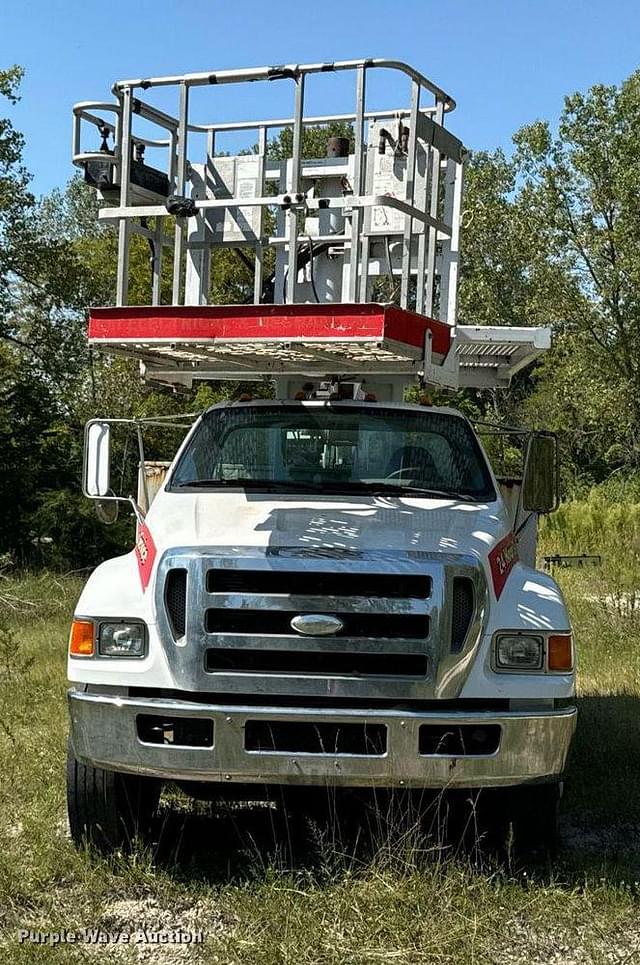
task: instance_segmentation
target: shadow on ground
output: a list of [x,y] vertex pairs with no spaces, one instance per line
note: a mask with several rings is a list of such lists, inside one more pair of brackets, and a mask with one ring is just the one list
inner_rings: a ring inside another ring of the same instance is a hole
[[640,697],[624,694],[585,696],[578,700],[579,713],[577,731],[566,774],[565,790],[560,823],[561,859],[569,872],[580,874],[598,867],[606,879],[633,881],[640,879]]
[[272,802],[194,802],[185,806],[185,800],[168,800],[162,810],[156,834],[156,860],[175,872],[205,877],[210,880],[252,880],[271,869],[331,874],[362,869],[373,861],[386,866],[416,866],[424,862],[462,854],[480,863],[498,852],[499,835],[477,794],[462,793],[450,794],[351,791],[326,788],[286,793]]
[[163,804],[155,836],[156,860],[177,876],[200,877],[212,881],[251,881],[273,869],[332,874],[347,870],[356,871],[374,860],[394,866],[414,866],[451,857],[462,858],[483,869],[500,867],[578,882],[589,872],[597,871],[612,881],[640,877],[640,699],[624,695],[581,697],[578,730],[566,777],[564,798],[561,807],[559,848],[555,857],[515,850],[503,796],[490,792],[355,792],[342,789],[301,789],[279,792],[273,802],[194,802],[170,789]]

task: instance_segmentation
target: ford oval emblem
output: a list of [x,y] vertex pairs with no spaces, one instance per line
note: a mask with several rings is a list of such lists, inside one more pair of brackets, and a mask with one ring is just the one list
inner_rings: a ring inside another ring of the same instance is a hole
[[335,616],[324,614],[302,614],[294,617],[291,621],[291,627],[297,632],[303,635],[314,636],[321,636],[334,635],[340,632],[344,627],[343,622]]

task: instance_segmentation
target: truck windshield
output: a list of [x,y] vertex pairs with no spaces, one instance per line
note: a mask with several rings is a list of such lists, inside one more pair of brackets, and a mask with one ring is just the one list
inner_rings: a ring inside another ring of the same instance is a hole
[[296,404],[267,406],[232,406],[211,410],[203,418],[182,455],[168,487],[171,491],[188,489],[247,488],[266,491],[351,493],[362,492],[431,495],[478,501],[493,501],[495,493],[484,457],[471,426],[461,417],[438,412],[349,406],[307,406]]

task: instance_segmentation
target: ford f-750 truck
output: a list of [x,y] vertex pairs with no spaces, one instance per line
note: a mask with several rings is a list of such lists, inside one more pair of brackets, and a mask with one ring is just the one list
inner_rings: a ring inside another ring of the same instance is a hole
[[[150,492],[141,445],[139,493],[114,493],[109,458],[115,420],[95,419],[86,428],[84,490],[102,506],[128,501],[136,515],[136,548],[94,570],[78,600],[69,646],[71,731],[68,794],[72,837],[106,848],[119,847],[151,822],[163,780],[211,797],[287,787],[511,788],[510,808],[550,834],[575,723],[574,649],[568,613],[555,580],[535,568],[536,518],[556,505],[557,467],[555,438],[544,431],[525,435],[523,477],[497,480],[474,427],[457,409],[405,402],[406,388],[501,387],[550,343],[547,329],[456,326],[455,303],[464,148],[443,126],[453,99],[413,69],[395,62],[370,60],[263,68],[122,81],[114,86],[115,102],[76,106],[75,160],[105,203],[99,215],[119,226],[119,264],[116,306],[92,310],[88,338],[95,349],[136,359],[149,382],[189,389],[195,379],[271,380],[273,400],[245,395],[202,412]],[[236,84],[266,79],[293,86],[293,118],[271,121],[195,122],[188,95],[202,85],[228,91]],[[305,84],[327,73],[356,74],[355,106],[351,114],[308,116],[304,110]],[[226,247],[252,272],[244,304],[210,305],[211,260]],[[146,237],[151,253],[150,304],[127,306],[128,250],[135,235]],[[406,110],[372,108],[367,101],[367,78],[377,70],[409,81],[410,105]],[[328,138],[326,158],[305,156],[305,132],[338,123],[345,136]],[[137,95],[174,85],[180,94],[176,118]],[[241,131],[258,143],[253,153],[219,151],[219,141]],[[290,156],[269,151],[271,130],[290,129]],[[100,150],[82,150],[86,125],[102,135]],[[149,165],[144,151],[164,152],[166,170]],[[162,259],[171,255],[172,290],[168,301]],[[198,138],[205,141],[201,164],[186,152]],[[143,423],[130,420],[141,441]]]

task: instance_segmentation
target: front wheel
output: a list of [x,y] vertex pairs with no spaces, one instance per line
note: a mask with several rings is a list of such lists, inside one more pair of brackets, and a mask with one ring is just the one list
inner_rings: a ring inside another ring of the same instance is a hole
[[77,846],[90,845],[103,854],[108,854],[117,850],[130,850],[135,837],[143,838],[148,835],[158,806],[161,788],[161,783],[158,779],[109,771],[83,764],[76,759],[71,742],[69,739],[67,762],[67,799],[69,822],[72,839]]

